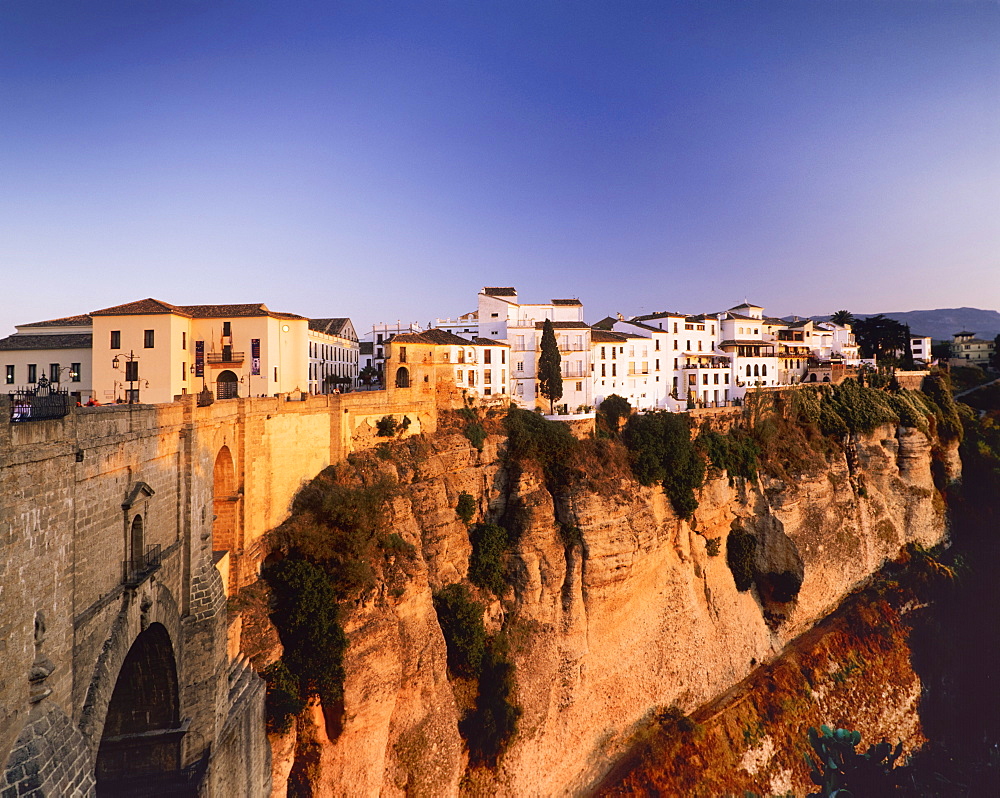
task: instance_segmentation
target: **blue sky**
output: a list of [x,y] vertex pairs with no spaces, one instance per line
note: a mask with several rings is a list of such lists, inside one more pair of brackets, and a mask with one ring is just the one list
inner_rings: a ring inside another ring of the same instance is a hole
[[995,2],[495,2],[272,2],[3,0],[0,14],[0,334],[19,323],[83,312],[147,296],[181,304],[263,301],[272,308],[314,316],[351,316],[360,329],[380,320],[426,321],[471,310],[482,285],[515,285],[525,302],[579,296],[591,322],[613,312],[714,311],[751,299],[775,314],[818,314],[846,308],[858,313],[959,306],[1000,309],[1000,6]]

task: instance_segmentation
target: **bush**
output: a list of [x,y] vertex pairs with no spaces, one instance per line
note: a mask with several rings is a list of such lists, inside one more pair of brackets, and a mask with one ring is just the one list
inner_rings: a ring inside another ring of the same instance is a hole
[[950,382],[947,376],[941,372],[934,372],[924,378],[922,385],[922,391],[929,400],[936,419],[938,436],[944,441],[953,440],[962,441],[963,429],[957,406],[953,397]]
[[285,663],[279,659],[260,673],[266,683],[266,697],[265,702],[267,730],[272,733],[284,734],[290,729],[293,718],[303,710],[307,702],[302,698],[299,679],[290,671]]
[[820,787],[820,792],[810,793],[808,798],[829,798],[840,795],[853,796],[880,796],[894,794],[898,785],[893,767],[901,752],[902,745],[898,743],[894,750],[886,741],[871,746],[866,753],[860,754],[855,750],[861,739],[860,733],[843,729],[832,730],[824,724],[819,732],[811,726],[808,731],[809,740],[819,759],[805,755],[806,762],[810,767],[812,781]]
[[706,552],[708,556],[713,557],[718,556],[721,551],[721,538],[706,538]]
[[477,509],[475,500],[473,496],[464,491],[460,493],[456,508],[456,512],[459,518],[467,525],[471,523]]
[[734,530],[727,536],[727,564],[731,571],[738,591],[743,592],[749,590],[753,583],[755,569],[754,564],[754,556],[757,544],[757,539],[753,534],[740,530]]
[[498,597],[502,596],[506,588],[504,557],[510,538],[508,531],[503,527],[493,524],[477,524],[470,529],[472,549],[469,565],[468,577],[473,584],[490,591]]
[[478,452],[482,452],[487,435],[486,431],[482,424],[478,422],[468,424],[464,430],[464,434]]
[[451,584],[434,596],[434,605],[446,644],[448,665],[453,673],[469,678],[474,678],[479,675],[486,646],[486,636],[483,620],[484,609],[482,605],[472,600],[468,588],[460,584]]
[[[271,587],[273,599],[272,621],[276,628],[284,650],[282,661],[290,674],[298,681],[300,699],[316,696],[329,708],[343,696],[343,655],[347,645],[347,639],[340,625],[337,598],[329,579],[321,568],[303,559],[287,557],[265,569],[262,575]],[[282,690],[288,691],[291,680],[283,677]]]
[[505,420],[508,438],[507,456],[514,460],[532,460],[540,464],[547,477],[555,482],[561,482],[565,477],[565,465],[577,447],[577,442],[565,423],[545,420],[541,415],[511,406]]
[[690,419],[686,415],[658,411],[631,417],[627,423],[623,433],[623,441],[633,454],[633,470],[638,480],[645,485],[661,483],[672,504],[675,511],[681,518],[690,518],[699,504],[693,492],[703,484],[705,469],[704,459],[693,444],[690,433]]
[[760,447],[750,434],[741,428],[734,427],[724,434],[705,429],[696,440],[696,446],[703,451],[712,465],[727,472],[731,481],[735,477],[750,479],[756,478],[760,454]]
[[376,421],[376,435],[383,437],[390,437],[394,436],[399,428],[399,424],[393,416],[388,415],[381,418]]
[[601,403],[597,411],[597,417],[602,429],[614,437],[618,436],[621,422],[629,418],[632,412],[632,407],[626,399],[616,394],[612,394],[606,397]]
[[471,762],[492,767],[515,734],[522,709],[513,702],[515,669],[500,641],[496,637],[484,655],[475,709],[459,722],[460,733],[468,741]]

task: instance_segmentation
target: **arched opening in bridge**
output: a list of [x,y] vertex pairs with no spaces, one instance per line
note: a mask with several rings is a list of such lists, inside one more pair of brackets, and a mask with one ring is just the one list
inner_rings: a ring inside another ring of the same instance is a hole
[[180,720],[178,682],[173,649],[166,627],[154,622],[136,638],[121,667],[108,708],[97,757],[96,774],[97,796],[195,795],[183,790],[185,776],[181,769],[183,736],[188,725]]
[[237,505],[238,495],[236,490],[234,462],[230,450],[225,444],[220,450],[216,458],[213,475],[214,479],[213,502],[214,506],[213,537],[213,552],[225,552],[235,548]]
[[230,370],[225,370],[220,373],[216,379],[216,397],[219,399],[225,399],[238,397],[239,380],[236,374]]
[[410,387],[409,373],[406,367],[401,367],[396,371],[395,384],[397,388],[406,388]]

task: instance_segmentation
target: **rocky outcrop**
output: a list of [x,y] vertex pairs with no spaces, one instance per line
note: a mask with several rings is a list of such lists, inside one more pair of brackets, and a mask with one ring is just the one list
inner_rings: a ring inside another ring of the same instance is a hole
[[[330,728],[318,708],[299,721],[292,780],[306,778],[317,795],[454,795],[461,791],[521,795],[571,794],[597,784],[655,710],[673,705],[687,713],[725,692],[836,607],[841,599],[910,541],[929,546],[945,538],[944,504],[933,483],[931,444],[922,432],[884,426],[828,458],[824,467],[786,479],[729,480],[724,474],[711,474],[698,495],[699,507],[691,521],[678,519],[660,488],[643,488],[625,474],[572,483],[553,494],[539,468],[504,468],[496,450],[502,439],[491,437],[479,453],[460,435],[439,435],[411,466],[387,461],[406,488],[392,506],[394,529],[418,549],[418,566],[399,596],[386,589],[353,610],[345,627],[350,638],[342,728]],[[475,496],[482,518],[502,519],[518,533],[510,564],[511,588],[503,602],[491,601],[486,614],[492,629],[503,627],[516,665],[517,700],[523,711],[515,739],[494,770],[469,773],[458,728],[459,707],[447,678],[445,646],[432,605],[432,591],[465,578],[471,549],[467,530],[453,510],[462,490]],[[739,591],[727,561],[727,540],[733,532],[753,537],[751,589]],[[559,534],[567,527],[577,527],[580,535]]]

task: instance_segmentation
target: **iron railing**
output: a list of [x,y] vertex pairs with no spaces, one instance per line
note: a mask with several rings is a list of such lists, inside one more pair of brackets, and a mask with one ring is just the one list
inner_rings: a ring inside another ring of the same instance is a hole
[[43,375],[34,388],[20,388],[9,395],[11,404],[11,411],[10,422],[18,422],[62,418],[68,414],[70,406],[68,389],[53,388],[48,379]]
[[217,353],[211,352],[206,354],[207,363],[212,364],[238,364],[243,362],[246,354],[242,352],[229,352]]
[[160,568],[162,555],[161,546],[157,544],[146,548],[144,556],[139,559],[126,560],[122,561],[122,580],[125,585],[132,587],[139,585],[150,575]]

